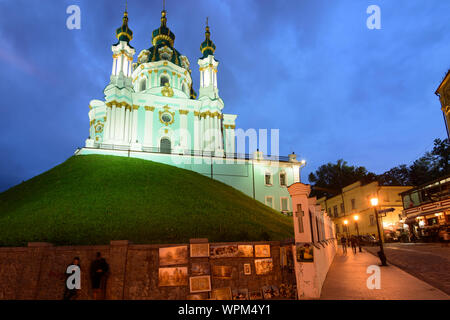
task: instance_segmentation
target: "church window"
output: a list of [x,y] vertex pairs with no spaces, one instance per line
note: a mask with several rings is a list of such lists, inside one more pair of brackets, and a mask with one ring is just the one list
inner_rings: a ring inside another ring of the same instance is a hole
[[141,79],[139,85],[139,91],[143,91],[146,90],[146,79],[144,78],[145,79]]
[[169,82],[169,78],[165,76],[161,76],[160,81],[160,86],[162,87],[166,85],[167,84],[165,83],[170,84]]
[[272,184],[272,174],[268,172],[265,175],[265,185],[271,186]]
[[287,185],[286,180],[286,174],[285,172],[281,172],[279,177],[280,181],[280,186],[285,186]]
[[188,93],[186,91],[186,86],[184,82],[182,85],[182,90],[184,93]]
[[165,123],[171,123],[172,119],[172,116],[168,113],[164,113],[161,117],[162,121]]

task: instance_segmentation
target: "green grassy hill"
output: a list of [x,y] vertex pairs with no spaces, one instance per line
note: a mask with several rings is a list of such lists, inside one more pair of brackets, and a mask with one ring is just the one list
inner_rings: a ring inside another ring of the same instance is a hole
[[293,237],[292,218],[288,218],[229,186],[193,172],[154,162],[131,158],[95,155],[71,157],[65,162],[44,173],[14,187],[0,194],[0,246],[20,246],[30,242],[49,242],[60,245],[87,244],[108,244],[110,240],[130,240],[135,243],[175,243],[186,242],[191,238],[207,238],[211,241],[280,240]]

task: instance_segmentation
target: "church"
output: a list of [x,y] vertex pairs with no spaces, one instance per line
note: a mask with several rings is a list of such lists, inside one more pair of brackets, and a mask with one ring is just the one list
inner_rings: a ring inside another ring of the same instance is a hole
[[189,59],[175,48],[175,35],[168,26],[167,13],[164,9],[161,13],[160,26],[152,32],[152,47],[141,51],[134,62],[136,50],[130,43],[133,38],[133,33],[128,25],[128,12],[124,12],[122,26],[116,30],[117,43],[112,45],[112,69],[109,83],[104,90],[104,100],[91,100],[89,107],[90,131],[84,147],[76,150],[75,155],[98,154],[133,157],[164,163],[194,171],[220,181],[233,187],[276,210],[287,214],[293,211],[287,186],[300,181],[300,168],[305,165],[305,161],[297,161],[295,153],[285,157],[266,156],[260,150],[250,155],[236,153],[236,137],[235,132],[237,115],[223,113],[224,103],[219,94],[218,83],[218,62],[214,55],[216,47],[211,38],[210,27],[206,24],[205,39],[200,46],[201,57],[197,61],[200,74],[200,82],[197,96],[191,75],[192,71]]

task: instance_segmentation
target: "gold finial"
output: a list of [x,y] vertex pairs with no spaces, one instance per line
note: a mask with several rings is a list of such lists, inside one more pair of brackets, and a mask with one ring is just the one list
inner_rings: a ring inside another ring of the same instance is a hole
[[161,26],[166,26],[167,19],[166,17],[165,4],[165,0],[163,0],[163,9],[161,13]]
[[208,40],[210,37],[210,31],[208,21],[208,17],[206,17],[206,30],[205,35]]

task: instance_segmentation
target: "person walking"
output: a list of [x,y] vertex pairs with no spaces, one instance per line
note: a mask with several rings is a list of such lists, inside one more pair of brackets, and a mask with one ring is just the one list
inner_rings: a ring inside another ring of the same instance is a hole
[[97,251],[96,258],[91,265],[91,280],[93,292],[93,296],[94,300],[99,300],[105,298],[105,290],[106,280],[107,274],[109,270],[109,266],[105,259],[101,257],[101,253]]
[[353,235],[350,240],[353,253],[356,254],[357,252],[357,241],[355,237]]
[[[72,275],[65,272],[65,276],[66,274],[64,285],[65,285],[65,289],[63,297],[63,300],[68,300],[75,299],[77,298],[79,289],[74,289],[76,288],[70,289],[68,288],[67,283],[68,278]],[[74,257],[72,263],[67,266],[66,269],[66,271],[68,267],[72,265],[76,265],[77,266],[81,269],[79,257]]]
[[345,236],[342,236],[341,238],[341,242],[343,253],[344,254],[346,255],[347,253],[347,240]]

